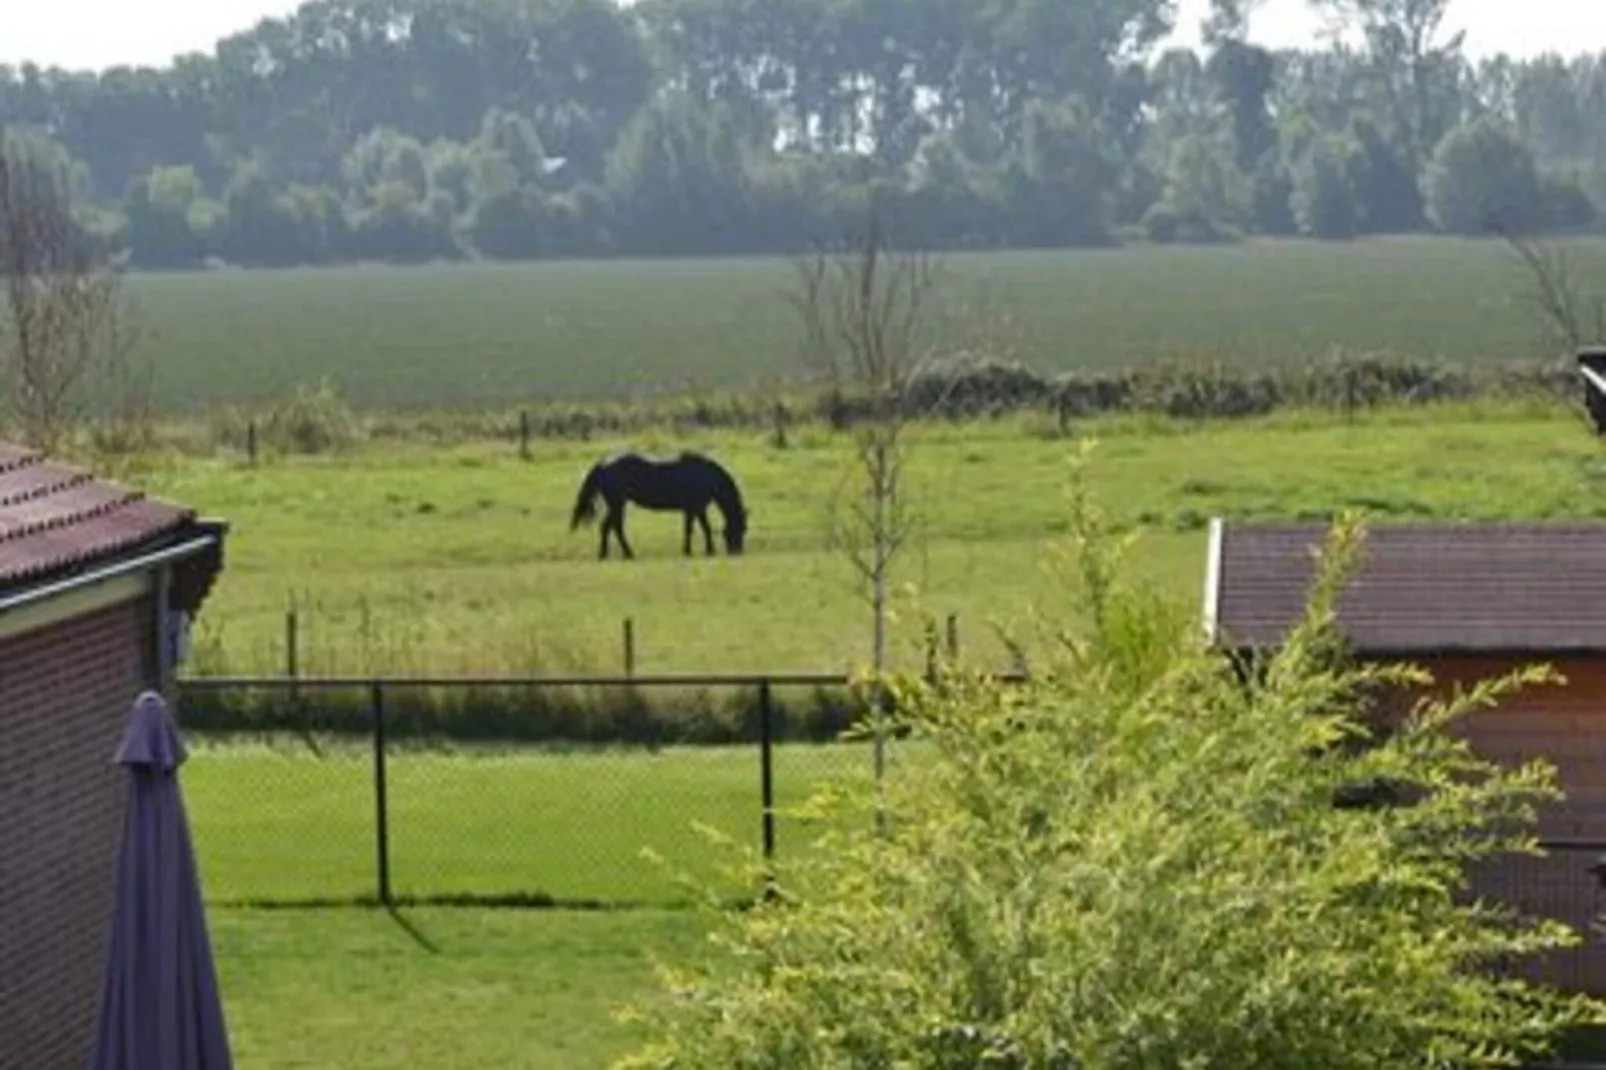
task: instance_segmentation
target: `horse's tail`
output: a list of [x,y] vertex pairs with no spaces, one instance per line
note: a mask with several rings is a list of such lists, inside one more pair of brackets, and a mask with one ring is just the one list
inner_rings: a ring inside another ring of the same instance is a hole
[[594,520],[596,513],[596,502],[601,493],[601,464],[597,463],[589,470],[580,487],[571,518],[571,532],[583,524]]

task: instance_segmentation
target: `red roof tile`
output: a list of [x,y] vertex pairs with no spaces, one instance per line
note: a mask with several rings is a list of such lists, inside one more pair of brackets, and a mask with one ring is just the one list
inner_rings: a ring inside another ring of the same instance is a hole
[[[1471,652],[1533,653],[1606,650],[1606,522],[1513,524],[1368,524],[1361,562],[1337,603],[1337,622],[1356,653],[1391,654]],[[1312,552],[1320,547],[1329,529],[1317,524],[1223,523],[1212,538],[1206,612],[1213,615],[1212,638],[1223,645],[1260,647],[1276,645],[1301,615],[1314,571]]]
[[194,511],[95,479],[87,473],[45,460],[40,453],[0,442],[0,588],[9,587],[114,557],[184,528],[196,520]]

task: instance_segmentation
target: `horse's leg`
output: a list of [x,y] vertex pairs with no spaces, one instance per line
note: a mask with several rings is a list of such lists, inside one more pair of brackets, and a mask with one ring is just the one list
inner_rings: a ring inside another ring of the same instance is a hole
[[621,501],[611,512],[614,533],[621,550],[626,559],[633,559],[634,554],[626,536],[624,528],[625,503]]
[[701,528],[704,537],[705,547],[705,555],[712,556],[715,551],[710,527],[705,507],[696,514],[696,518]]
[[691,542],[692,538],[694,519],[694,514],[689,510],[683,513],[684,522],[683,527],[683,556],[691,556],[692,552]]
[[610,537],[622,538],[622,516],[623,508],[622,503],[610,497],[606,502],[606,511],[601,524],[601,535],[600,558],[605,559],[609,556],[609,543]]

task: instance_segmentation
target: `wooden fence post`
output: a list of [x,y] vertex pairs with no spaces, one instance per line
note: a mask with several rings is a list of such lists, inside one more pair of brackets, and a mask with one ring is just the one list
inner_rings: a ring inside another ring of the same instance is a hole
[[772,444],[776,449],[788,449],[788,431],[789,415],[784,401],[777,399],[774,403],[772,410]]
[[628,617],[623,619],[622,634],[624,674],[627,678],[635,676],[636,658],[636,649],[635,634],[633,618]]

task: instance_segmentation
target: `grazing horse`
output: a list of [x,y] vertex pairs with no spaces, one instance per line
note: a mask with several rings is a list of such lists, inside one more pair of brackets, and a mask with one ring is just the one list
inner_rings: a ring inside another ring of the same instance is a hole
[[571,519],[571,532],[595,517],[598,497],[604,501],[607,510],[601,525],[600,559],[608,558],[610,535],[615,536],[626,559],[635,557],[622,526],[627,501],[654,511],[680,510],[684,515],[683,554],[691,556],[693,524],[701,526],[707,555],[715,553],[707,515],[709,504],[717,505],[724,517],[723,538],[729,555],[742,554],[748,518],[738,487],[729,473],[715,461],[699,453],[687,451],[668,459],[654,460],[633,452],[615,455],[592,466],[581,485]]

